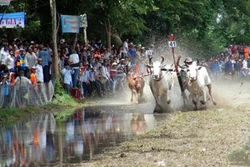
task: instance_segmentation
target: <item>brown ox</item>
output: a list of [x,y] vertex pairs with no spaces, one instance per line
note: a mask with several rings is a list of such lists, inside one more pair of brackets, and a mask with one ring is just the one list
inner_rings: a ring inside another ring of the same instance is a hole
[[137,97],[136,98],[136,102],[138,105],[139,97],[141,98],[143,94],[143,90],[145,83],[145,82],[142,76],[137,74],[134,74],[130,73],[128,77],[128,85],[130,89],[132,94],[131,97],[131,103],[133,100],[133,96]]

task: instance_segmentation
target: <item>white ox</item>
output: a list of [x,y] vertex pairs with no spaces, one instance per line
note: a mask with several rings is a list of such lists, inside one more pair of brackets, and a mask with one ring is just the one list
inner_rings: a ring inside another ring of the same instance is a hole
[[208,87],[209,94],[211,98],[214,105],[216,105],[215,99],[213,97],[212,93],[211,80],[208,73],[206,68],[201,66],[197,66],[197,62],[195,60],[188,68],[184,69],[187,73],[186,87],[190,94],[190,96],[195,107],[194,109],[197,110],[198,108],[198,102],[201,96],[201,98],[200,103],[206,107],[207,95],[206,87]]
[[164,59],[162,56],[162,61],[156,61],[152,63],[150,58],[150,65],[147,65],[148,71],[150,75],[149,86],[155,99],[156,106],[154,112],[163,112],[163,111],[168,109],[169,107],[168,105],[166,109],[166,104],[169,105],[171,101],[169,94],[169,92],[174,84],[173,75],[171,71],[174,71],[170,68],[166,68],[168,67],[165,65],[163,65]]

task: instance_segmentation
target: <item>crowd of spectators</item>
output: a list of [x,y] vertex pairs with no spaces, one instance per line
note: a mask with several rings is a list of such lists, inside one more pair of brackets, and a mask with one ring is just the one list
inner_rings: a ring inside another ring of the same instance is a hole
[[61,42],[60,49],[58,52],[60,56],[60,64],[59,68],[61,72],[63,78],[63,82],[65,90],[70,94],[73,91],[71,90],[76,88],[81,89],[81,98],[91,97],[95,95],[102,97],[111,93],[112,94],[123,90],[126,83],[126,76],[130,70],[134,68],[137,63],[137,58],[142,56],[146,52],[145,48],[140,45],[137,46],[127,39],[124,41],[122,46],[117,48],[114,45],[109,49],[99,41],[97,42],[91,42],[87,45],[79,43],[77,43],[75,49],[70,52],[68,46],[66,42],[62,40]]
[[[99,41],[96,42],[92,41],[86,44],[77,41],[75,48],[71,49],[67,41],[61,39],[58,44],[58,51],[59,61],[58,65],[61,76],[61,82],[66,92],[74,96],[72,93],[72,89],[79,89],[81,93],[81,98],[97,96],[102,97],[108,94],[123,90],[125,83],[126,75],[136,63],[136,57],[145,53],[145,48],[140,46],[136,46],[128,40],[124,41],[121,47],[115,47],[114,45],[109,49]],[[43,85],[49,83],[51,79],[52,50],[49,44],[45,43],[41,43],[34,41],[22,41],[18,39],[9,42],[3,42],[0,52],[0,77],[1,95],[4,96],[4,104],[8,104],[10,102],[10,98],[15,98],[14,95],[10,95],[10,90],[22,81],[28,83],[34,90],[38,90],[40,85]],[[27,96],[26,92],[21,95]],[[22,98],[27,100],[27,97]]]
[[[147,48],[142,47],[140,44],[136,46],[133,42],[126,39],[120,47],[112,45],[112,47],[108,48],[99,41],[91,41],[87,44],[81,42],[77,42],[74,49],[70,49],[69,44],[63,39],[61,39],[58,44],[58,51],[59,61],[58,65],[61,76],[61,82],[66,92],[73,96],[72,89],[78,89],[81,95],[80,98],[87,98],[95,96],[102,97],[109,94],[113,94],[122,91],[127,83],[126,82],[126,76],[131,69],[134,70],[136,65],[140,63],[145,64],[148,60],[148,58],[154,55],[153,45]],[[32,41],[29,42],[21,41],[17,39],[9,43],[7,42],[3,42],[0,52],[0,77],[1,93],[4,97],[5,104],[7,104],[9,100],[10,89],[17,84],[20,80],[22,78],[30,84],[35,91],[41,84],[50,82],[52,56],[53,52],[49,45],[45,43],[40,43]],[[243,44],[238,45],[231,45],[226,48],[225,51],[215,56],[208,60],[202,59],[199,61],[200,65],[206,66],[210,72],[212,78],[216,80],[222,78],[222,76],[232,77],[237,76],[250,76],[250,60],[249,56],[250,52],[250,46]],[[141,73],[146,72],[141,69]]]
[[216,80],[221,79],[227,78],[242,77],[250,76],[250,56],[249,58],[250,52],[250,46],[243,44],[238,44],[240,45],[233,44],[235,45],[230,45],[226,48],[224,52],[218,54],[207,60],[204,59],[200,60],[200,64],[207,67],[210,72],[212,78]]

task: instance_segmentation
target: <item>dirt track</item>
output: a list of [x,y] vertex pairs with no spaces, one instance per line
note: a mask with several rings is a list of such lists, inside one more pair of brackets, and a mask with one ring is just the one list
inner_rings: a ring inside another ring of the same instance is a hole
[[[157,128],[133,140],[123,143],[118,147],[111,148],[110,150],[106,150],[104,154],[94,156],[94,158],[91,162],[82,164],[82,166],[169,166],[190,166],[194,167],[209,166],[237,166],[240,164],[245,164],[248,162],[238,162],[233,153],[235,151],[240,151],[248,141],[249,134],[249,127],[250,105],[249,101],[250,97],[250,81],[247,79],[239,79],[229,80],[225,79],[219,82],[214,82],[213,87],[214,94],[218,104],[217,106],[212,106],[209,101],[208,110],[204,111],[175,112],[170,114],[171,119],[160,121]],[[233,157],[236,161],[234,164],[231,159]]]

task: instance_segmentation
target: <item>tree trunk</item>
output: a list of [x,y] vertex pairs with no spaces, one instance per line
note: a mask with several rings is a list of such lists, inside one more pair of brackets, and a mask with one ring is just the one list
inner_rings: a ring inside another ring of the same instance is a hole
[[52,38],[53,48],[52,65],[52,81],[54,84],[56,80],[59,75],[58,66],[58,57],[57,40],[57,17],[56,12],[57,14],[56,7],[56,0],[50,0],[51,15],[52,19]]
[[70,49],[71,49],[71,53],[74,49],[75,50],[76,45],[78,38],[78,34],[76,33],[73,37],[73,39],[74,37],[73,42]]
[[111,27],[110,21],[109,18],[106,22],[105,20],[105,26],[107,38],[107,44],[108,50],[110,53],[111,49],[111,34],[112,36]]

